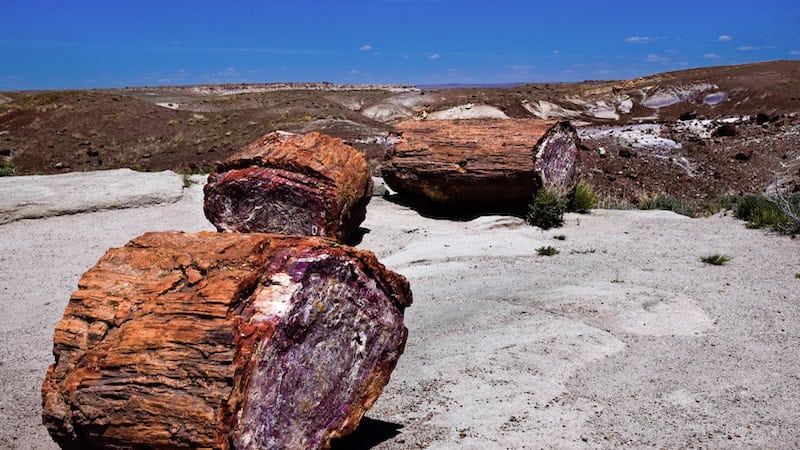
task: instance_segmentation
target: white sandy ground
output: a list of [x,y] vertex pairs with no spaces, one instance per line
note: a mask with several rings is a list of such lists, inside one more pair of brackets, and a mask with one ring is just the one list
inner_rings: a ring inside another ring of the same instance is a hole
[[[563,228],[543,232],[510,217],[485,217],[466,222],[429,219],[381,198],[373,198],[364,227],[369,230],[360,246],[374,251],[383,263],[410,278],[415,303],[405,313],[410,334],[406,350],[383,395],[366,416],[400,427],[397,434],[374,447],[378,449],[613,448],[683,448],[693,446],[720,448],[795,448],[800,446],[800,279],[800,241],[750,229],[726,216],[690,220],[669,212],[597,210],[590,215],[568,214]],[[105,251],[149,230],[211,230],[202,214],[200,185],[193,185],[176,203],[18,221],[0,227],[0,448],[55,449],[40,421],[40,385],[46,368],[52,361],[52,331],[80,277]],[[728,266],[705,266],[697,258],[714,252],[734,256]],[[536,256],[536,247],[553,245],[562,252],[552,257]]]

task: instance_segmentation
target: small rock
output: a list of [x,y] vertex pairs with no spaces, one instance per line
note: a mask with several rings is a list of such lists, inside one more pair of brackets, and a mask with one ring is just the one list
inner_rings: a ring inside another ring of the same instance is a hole
[[59,170],[68,169],[69,167],[70,166],[62,162],[59,162],[54,165],[55,170],[56,169]]
[[606,155],[606,150],[603,146],[597,148],[597,151],[601,158],[604,158]]
[[732,124],[724,124],[719,127],[715,129],[712,135],[716,137],[731,137],[736,136],[737,132],[736,127]]
[[91,149],[89,150],[87,150],[86,155],[90,157],[98,157],[99,155],[99,151]]
[[0,149],[0,156],[10,156],[11,154],[11,149],[5,148],[4,149]]
[[146,159],[151,157],[151,154],[149,153],[144,153],[142,156],[142,158]]
[[777,121],[781,117],[778,113],[773,111],[768,113],[758,113],[756,116],[756,124],[761,125],[768,123]]
[[619,156],[625,158],[629,158],[637,156],[636,152],[626,148],[624,148],[619,150]]
[[753,152],[752,148],[745,148],[736,153],[734,157],[737,160],[741,161],[745,161],[749,160],[752,156]]
[[686,121],[696,119],[697,115],[696,111],[687,111],[689,112],[685,112],[679,116],[678,120],[682,121]]
[[391,189],[385,184],[383,178],[377,177],[372,177],[373,185],[372,196],[383,196],[392,193]]

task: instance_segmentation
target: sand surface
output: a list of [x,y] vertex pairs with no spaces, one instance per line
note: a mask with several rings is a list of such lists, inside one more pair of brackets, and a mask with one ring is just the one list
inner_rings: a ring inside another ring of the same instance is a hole
[[[746,228],[727,216],[691,220],[669,212],[599,210],[590,215],[567,215],[565,227],[544,232],[512,217],[484,217],[467,222],[428,219],[409,209],[377,197],[369,205],[362,247],[373,250],[384,264],[410,278],[415,303],[406,312],[409,342],[389,385],[346,448],[408,449],[567,448],[683,448],[688,446],[782,448],[800,447],[800,278],[800,241]],[[47,366],[52,363],[52,331],[80,277],[110,246],[120,246],[146,231],[176,229],[192,231],[212,228],[203,216],[200,185],[192,185],[175,203],[23,220],[0,226],[0,448],[55,449],[40,420],[40,385]],[[704,266],[698,257],[713,253],[728,253],[734,259],[726,266]],[[561,253],[551,257],[537,256],[536,247],[554,245]]]

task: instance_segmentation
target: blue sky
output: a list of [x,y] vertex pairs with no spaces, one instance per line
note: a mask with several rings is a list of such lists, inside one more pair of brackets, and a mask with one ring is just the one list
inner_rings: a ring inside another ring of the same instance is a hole
[[0,90],[102,87],[237,82],[324,81],[343,83],[492,83],[538,81],[572,81],[588,79],[621,79],[676,69],[782,59],[800,59],[800,1],[570,1],[387,0],[193,1],[62,0],[58,1],[0,0]]

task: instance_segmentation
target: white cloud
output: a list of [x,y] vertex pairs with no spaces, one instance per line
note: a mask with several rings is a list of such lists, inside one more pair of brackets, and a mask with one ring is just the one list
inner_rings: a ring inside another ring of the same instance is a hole
[[732,36],[728,35],[720,35],[718,39],[719,42],[728,42],[732,40],[733,38]]
[[792,50],[788,52],[790,53],[788,54],[796,56],[800,55],[800,50]]
[[560,54],[560,50],[556,50],[558,49],[554,50],[551,52],[555,55],[559,55]]
[[706,59],[717,59],[721,58],[721,56],[717,54],[713,53],[707,53],[702,56]]
[[750,46],[741,46],[737,48],[740,51],[752,51],[760,49],[758,48],[760,47]]
[[368,51],[372,50],[372,46],[368,44],[366,44],[359,47],[360,52],[361,51]]
[[350,75],[356,75],[360,72],[356,69],[351,69],[349,72]]
[[604,75],[609,74],[612,72],[608,69],[600,69],[596,71],[597,74]]
[[625,39],[626,42],[639,44],[648,43],[653,41],[657,39],[649,37],[633,36],[633,37],[629,37]]
[[666,58],[657,54],[650,54],[646,56],[644,60],[647,62],[651,62],[655,63],[664,62],[668,61],[668,58]]
[[440,54],[436,53],[431,53],[433,54],[429,54],[428,58],[431,60],[436,60],[440,58]]

